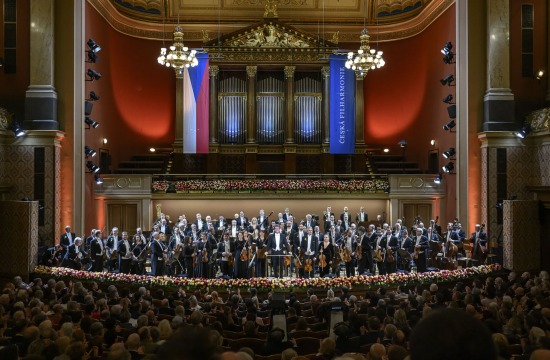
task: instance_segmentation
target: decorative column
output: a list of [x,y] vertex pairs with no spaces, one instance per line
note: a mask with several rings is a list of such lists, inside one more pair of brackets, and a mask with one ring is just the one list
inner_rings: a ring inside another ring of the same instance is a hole
[[219,67],[216,65],[210,65],[209,69],[210,83],[210,87],[209,118],[209,130],[210,144],[217,144],[218,128],[218,108],[217,103],[218,85],[218,81]]
[[252,144],[256,143],[256,84],[257,66],[246,66],[247,78],[247,141],[248,144]]
[[509,22],[509,0],[487,0],[487,88],[484,98],[484,116],[483,131],[514,131],[517,127],[514,116],[514,96],[510,88],[510,57],[509,34],[510,29]]
[[295,125],[294,116],[294,84],[293,77],[295,72],[296,66],[285,66],[284,70],[285,78],[286,91],[285,98],[287,99],[286,104],[286,139],[285,143],[290,144],[294,144],[294,123]]
[[184,97],[183,81],[183,77],[179,76],[176,76],[176,95],[175,122],[176,132],[173,147],[175,153],[183,153],[183,107]]
[[30,38],[30,84],[26,93],[25,106],[25,115],[24,128],[31,130],[59,130],[59,125],[57,115],[57,93],[54,87],[54,49],[54,16],[55,4],[54,0],[31,0],[30,5],[30,21],[31,25]]
[[322,120],[321,127],[323,142],[324,144],[328,144],[330,141],[330,66],[325,66],[321,69],[323,81],[323,99]]

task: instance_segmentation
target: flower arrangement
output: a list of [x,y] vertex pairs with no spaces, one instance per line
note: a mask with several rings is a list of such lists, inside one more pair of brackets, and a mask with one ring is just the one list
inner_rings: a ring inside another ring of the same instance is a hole
[[[287,179],[273,180],[256,180],[245,179],[241,180],[185,180],[173,182],[177,191],[283,191],[294,191],[313,192],[336,191],[361,192],[374,192],[380,190],[385,191],[389,191],[389,183],[387,179],[365,180],[313,180],[309,179],[291,180]],[[164,181],[153,181],[153,191],[165,191],[172,182]]]
[[501,269],[500,264],[492,264],[454,270],[445,270],[421,273],[397,273],[385,275],[366,276],[362,275],[350,277],[328,278],[293,278],[289,279],[271,278],[228,279],[180,278],[181,277],[102,273],[74,270],[70,268],[37,266],[35,270],[35,274],[50,276],[57,278],[68,278],[81,281],[94,281],[102,283],[111,283],[123,285],[173,287],[185,287],[189,289],[202,289],[209,288],[213,289],[242,288],[256,288],[260,290],[308,288],[353,287],[362,287],[369,288],[383,286],[390,286],[437,283],[458,281],[462,281],[480,276],[486,276]]
[[169,182],[167,181],[154,181],[152,184],[153,191],[156,192],[164,192],[168,189],[169,185]]

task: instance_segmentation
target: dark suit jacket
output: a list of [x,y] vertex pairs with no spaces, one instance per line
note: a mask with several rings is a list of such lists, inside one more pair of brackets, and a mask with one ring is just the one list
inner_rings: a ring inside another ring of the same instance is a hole
[[199,227],[198,222],[198,220],[194,220],[196,221],[192,224],[195,224],[198,232],[199,230],[204,232],[208,231],[208,229],[207,224],[205,220],[201,220],[202,222],[202,226]]
[[236,219],[237,221],[237,226],[240,228],[247,228],[249,224],[249,221],[247,217],[242,218],[240,217]]
[[[318,257],[319,242],[317,237],[313,235],[312,236],[311,242],[311,246],[310,248],[313,253],[313,257]],[[307,235],[302,238],[301,246],[300,244],[301,251],[305,254],[307,250],[308,240],[308,235],[306,234]]]
[[[71,242],[70,241],[68,237],[66,232],[62,234],[60,238],[60,244],[66,249],[68,248]],[[74,243],[75,237],[75,233],[72,233],[71,231],[72,240]]]
[[[357,213],[355,219],[356,223],[357,223],[361,222],[360,217],[360,213],[361,212]],[[364,215],[364,219],[363,222],[368,222],[368,215],[365,211]]]
[[[75,244],[68,246],[67,251],[65,256],[67,259],[74,260],[77,256],[78,253],[77,253]],[[87,254],[84,250],[84,247],[81,245],[78,250],[80,250],[78,252],[82,253],[82,256],[83,258],[87,256]]]
[[[348,221],[347,219],[348,226],[351,224],[352,220],[352,215],[348,210]],[[344,217],[345,213],[341,213],[340,216],[340,220],[342,221],[342,225],[344,225],[345,221],[344,222]]]
[[[270,252],[275,250],[276,248],[276,243],[275,234],[273,233],[268,236],[267,245],[267,251]],[[281,233],[280,234],[280,246],[279,246],[281,250],[286,250],[288,253],[290,250],[289,245],[285,234]]]
[[268,221],[268,217],[264,215],[263,220],[260,220],[260,216],[258,214],[257,218],[259,227],[262,228],[267,229],[269,225]]
[[101,247],[98,241],[102,241],[102,239],[94,238],[91,243],[91,256],[99,256],[103,255],[101,252]]
[[115,242],[116,241],[118,245],[118,243],[122,238],[121,236],[117,236],[116,238],[112,235],[110,235],[107,239],[106,246],[114,250]]
[[159,225],[159,231],[164,233],[168,238],[171,236],[172,232],[172,228],[170,224],[168,222],[165,226],[164,232],[161,225]]

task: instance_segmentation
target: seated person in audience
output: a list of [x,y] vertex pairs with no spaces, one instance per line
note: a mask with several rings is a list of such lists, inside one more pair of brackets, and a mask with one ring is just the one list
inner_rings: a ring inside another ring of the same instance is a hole
[[279,328],[275,328],[270,331],[268,335],[267,340],[264,351],[265,355],[271,355],[281,353],[286,349],[295,347],[297,342],[293,339],[289,341],[284,341],[285,334],[283,330]]

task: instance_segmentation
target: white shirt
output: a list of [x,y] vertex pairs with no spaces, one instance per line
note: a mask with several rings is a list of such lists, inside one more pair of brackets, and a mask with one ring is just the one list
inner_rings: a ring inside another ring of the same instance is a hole
[[280,247],[280,234],[275,234],[276,246],[276,247],[275,251],[279,251],[281,250]]
[[66,232],[67,236],[68,240],[69,238],[69,242],[70,244],[68,245],[73,245],[73,243],[72,234],[70,232]]
[[[224,253],[230,253],[230,242],[224,240],[224,246],[225,248]],[[227,261],[229,256],[227,256],[224,254],[222,254],[222,259],[226,261]]]
[[237,227],[232,227],[232,236],[235,237],[237,236]]
[[311,236],[308,236],[308,239],[307,252],[309,255],[311,252]]
[[125,258],[127,258],[127,259],[132,257],[132,254],[130,249],[130,245],[127,239],[126,240],[125,238],[124,243],[126,249],[126,253]]

